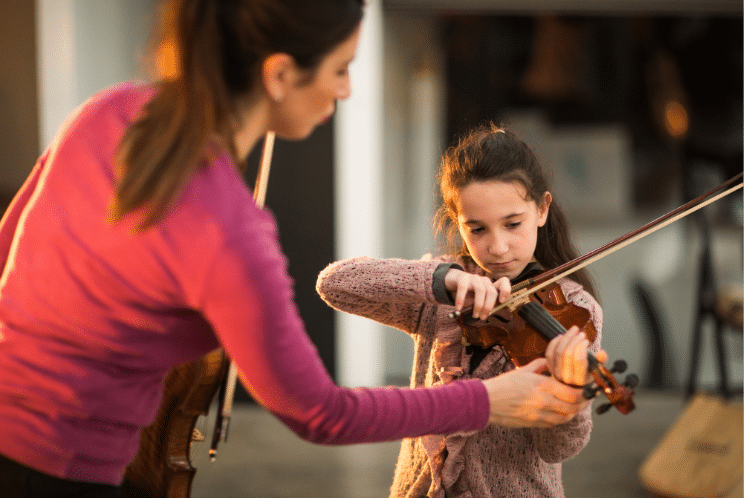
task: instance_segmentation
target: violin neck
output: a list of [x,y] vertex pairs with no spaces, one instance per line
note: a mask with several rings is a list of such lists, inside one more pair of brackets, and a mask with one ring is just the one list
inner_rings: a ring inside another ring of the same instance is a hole
[[[525,321],[548,340],[552,339],[567,332],[566,328],[542,306],[538,303],[534,301],[530,301],[519,308],[517,312]],[[589,364],[589,368],[595,368],[599,362],[592,353],[588,353]]]

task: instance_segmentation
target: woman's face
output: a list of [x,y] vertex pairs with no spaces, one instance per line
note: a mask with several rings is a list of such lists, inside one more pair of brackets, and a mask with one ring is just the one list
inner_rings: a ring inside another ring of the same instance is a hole
[[[340,44],[323,59],[310,82],[296,82],[288,87],[286,94],[274,108],[270,128],[283,138],[293,140],[303,139],[310,135],[317,126],[327,121],[334,112],[337,99],[347,99],[351,93],[349,74],[349,65],[355,56],[359,37],[359,27],[345,41]],[[306,77],[306,73],[296,73]]]
[[542,226],[546,223],[551,196],[547,191],[541,205],[526,198],[526,190],[520,182],[505,182],[492,180],[474,182],[460,189],[456,204],[459,231],[473,259],[491,278],[496,279],[505,276],[512,279],[519,275],[529,262],[534,261],[538,227]]

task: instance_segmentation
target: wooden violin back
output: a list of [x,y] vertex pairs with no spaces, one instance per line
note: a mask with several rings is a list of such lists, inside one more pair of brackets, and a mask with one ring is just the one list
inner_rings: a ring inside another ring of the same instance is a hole
[[184,364],[173,369],[165,378],[163,398],[154,422],[149,426],[142,429],[139,449],[135,458],[126,469],[123,486],[125,498],[190,498],[191,482],[197,469],[191,466],[189,451],[193,440],[197,419],[206,414],[226,374],[229,363],[223,349],[216,349],[195,362]]

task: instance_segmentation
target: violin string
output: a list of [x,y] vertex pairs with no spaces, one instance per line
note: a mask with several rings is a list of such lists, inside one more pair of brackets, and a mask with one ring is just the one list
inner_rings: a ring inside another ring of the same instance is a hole
[[[547,339],[552,339],[567,332],[566,328],[542,306],[536,302],[532,301],[522,306],[518,311],[518,314],[537,330],[545,335]],[[589,368],[593,369],[597,367],[599,362],[591,352],[588,352]]]

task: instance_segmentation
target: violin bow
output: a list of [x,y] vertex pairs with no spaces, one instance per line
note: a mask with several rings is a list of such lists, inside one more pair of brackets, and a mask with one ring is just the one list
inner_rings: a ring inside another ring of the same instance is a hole
[[[217,447],[220,442],[226,442],[238,376],[238,370],[234,361],[230,361],[227,374],[223,384],[219,401],[219,407],[211,446],[209,452],[209,461],[215,461],[217,454]],[[264,208],[275,137],[275,132],[269,130],[265,137],[254,193],[254,201],[258,207]]]
[[[520,291],[526,287],[534,286],[525,291],[515,293],[510,299],[494,308],[489,316],[494,314],[507,307],[512,307],[522,303],[527,296],[588,265],[642,238],[742,188],[742,179],[744,173],[740,173],[724,183],[647,224],[618,238],[611,242],[584,255],[514,286],[512,290]],[[459,316],[461,313],[454,312],[453,317]]]

